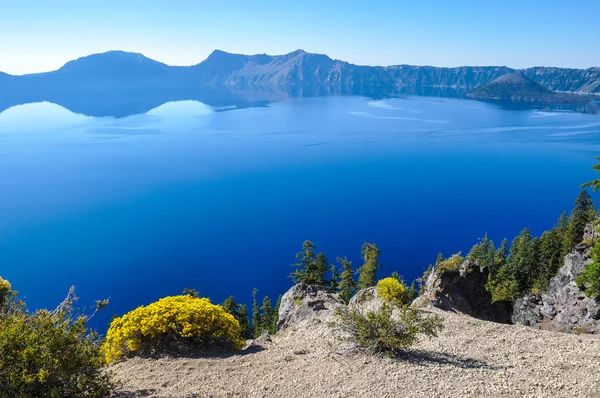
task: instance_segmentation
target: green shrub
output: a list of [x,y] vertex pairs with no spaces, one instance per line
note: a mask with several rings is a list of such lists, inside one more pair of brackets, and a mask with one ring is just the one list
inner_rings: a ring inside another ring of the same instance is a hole
[[441,262],[437,265],[439,271],[458,271],[463,263],[465,259],[461,256],[461,252],[457,253],[452,255],[452,256],[445,260]]
[[218,347],[226,349],[240,349],[245,343],[241,336],[242,331],[238,321],[220,306],[211,304],[208,298],[198,298],[188,295],[164,297],[158,301],[147,306],[142,306],[120,317],[114,318],[108,330],[103,350],[107,362],[113,362],[125,356],[146,355],[152,355],[163,352],[183,351],[197,347]]
[[590,237],[586,237],[583,241],[582,243],[588,247],[593,247],[595,245],[596,241],[594,238]]
[[377,283],[376,289],[378,296],[387,301],[391,303],[402,305],[403,304],[407,304],[408,298],[408,293],[406,287],[395,278],[391,277],[389,278],[385,278],[381,280]]
[[354,349],[368,354],[394,356],[408,349],[417,342],[419,335],[431,337],[437,337],[438,332],[444,328],[440,316],[424,316],[422,312],[407,306],[395,307],[384,303],[379,310],[364,312],[356,308],[342,307],[336,310],[337,323],[335,324],[343,333],[340,338],[343,342],[350,343]]
[[66,299],[55,311],[41,310],[32,313],[28,312],[22,302],[16,300],[15,296],[6,292],[4,280],[1,279],[2,293],[7,301],[0,312],[0,397],[36,398],[57,397],[106,397],[113,391],[115,386],[107,372],[103,371],[104,361],[99,349],[99,338],[86,327],[87,317],[74,315],[72,305],[76,298],[72,289]]
[[593,261],[592,263],[586,266],[580,275],[576,280],[577,284],[582,287],[588,297],[595,297],[600,298],[600,241],[595,244],[591,254]]

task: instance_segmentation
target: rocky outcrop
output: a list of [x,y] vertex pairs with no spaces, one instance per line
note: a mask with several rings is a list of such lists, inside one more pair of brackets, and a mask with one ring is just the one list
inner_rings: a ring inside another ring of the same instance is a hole
[[[538,294],[529,294],[519,299],[515,302],[512,322],[550,330],[569,332],[574,331],[592,333],[600,333],[600,300],[586,297],[584,292],[578,287],[575,281],[586,266],[591,263],[590,248],[585,244],[578,244],[573,252],[565,257],[564,264],[558,275],[551,279],[549,291]],[[591,224],[586,230],[583,238],[598,239],[598,233]]]
[[504,323],[508,323],[510,316],[510,307],[501,302],[493,305],[491,296],[485,287],[488,277],[488,270],[479,266],[477,262],[466,260],[457,270],[445,270],[435,266],[427,279],[424,293],[412,303],[417,306],[425,306],[430,305],[445,310],[463,313],[481,319]]
[[331,315],[335,309],[345,305],[344,300],[337,294],[329,291],[321,287],[303,284],[297,284],[290,289],[282,296],[281,303],[279,308],[277,330],[280,330],[287,327],[293,323],[298,322],[315,317],[327,317]]

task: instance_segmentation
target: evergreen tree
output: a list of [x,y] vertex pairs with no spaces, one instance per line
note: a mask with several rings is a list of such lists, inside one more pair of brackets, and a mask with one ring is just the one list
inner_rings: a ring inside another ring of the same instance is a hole
[[223,302],[222,306],[224,310],[234,316],[234,317],[239,323],[242,330],[242,336],[246,339],[252,338],[253,334],[248,315],[247,306],[238,304],[235,301],[234,296],[230,296]]
[[558,225],[556,225],[550,230],[544,232],[540,238],[539,257],[540,268],[541,268],[539,277],[535,284],[538,290],[547,290],[550,278],[556,275],[563,264],[563,237]]
[[535,277],[537,262],[536,264],[537,256],[536,250],[540,242],[532,238],[529,228],[525,228],[513,241],[507,261],[507,270],[516,284],[516,295],[521,296],[528,292],[532,285]]
[[261,309],[261,333],[265,330],[269,331],[269,333],[274,334],[273,327],[274,319],[275,319],[273,306],[272,308],[270,297],[266,296],[265,295]]
[[442,252],[438,253],[436,260],[435,265],[437,265],[443,262],[445,259],[442,253],[440,253]]
[[238,319],[242,332],[243,337],[246,339],[251,339],[253,336],[253,330],[251,326],[247,306],[240,304],[238,307]]
[[402,282],[402,278],[398,272],[394,271],[393,271],[391,275],[391,277],[399,281],[400,282]]
[[277,331],[277,326],[279,319],[279,311],[281,304],[282,297],[283,296],[279,295],[275,305],[274,312],[272,328],[272,334],[275,334]]
[[327,284],[325,277],[327,270],[328,263],[327,259],[323,253],[315,254],[316,248],[315,244],[308,240],[303,243],[303,251],[296,254],[297,263],[292,265],[296,267],[296,269],[291,275],[295,283],[303,283],[318,286],[326,286]]
[[334,292],[338,291],[339,285],[340,276],[336,265],[335,264],[331,264],[331,276],[329,288]]
[[407,293],[408,303],[412,303],[418,296],[418,293],[415,281],[413,280],[407,291]]
[[364,264],[359,270],[358,290],[370,287],[375,286],[376,282],[376,275],[377,269],[381,267],[379,260],[380,251],[374,243],[370,243],[364,242],[361,253],[363,256]]
[[595,212],[593,203],[589,194],[584,188],[576,199],[574,208],[569,218],[569,221],[565,235],[563,248],[568,250],[569,253],[577,244],[582,242],[584,230],[587,224],[593,221],[595,217]]
[[[581,188],[584,189],[588,187],[592,188],[593,192],[597,192],[600,188],[600,179],[596,179],[582,185]],[[599,163],[593,166],[592,167],[593,170],[600,172],[600,155],[595,158],[599,161]]]
[[258,307],[257,296],[258,289],[254,288],[252,293],[253,299],[253,304],[252,311],[253,309],[252,320],[252,325],[254,337],[259,337],[262,332],[262,318],[259,305]]
[[354,271],[352,267],[352,263],[346,258],[339,258],[338,256],[337,260],[342,268],[341,279],[339,284],[340,294],[347,304],[354,294],[357,286],[357,284],[354,278]]
[[468,260],[476,262],[482,267],[486,267],[493,266],[495,259],[495,249],[494,242],[489,239],[486,233],[484,237],[477,245],[473,246],[467,257]]

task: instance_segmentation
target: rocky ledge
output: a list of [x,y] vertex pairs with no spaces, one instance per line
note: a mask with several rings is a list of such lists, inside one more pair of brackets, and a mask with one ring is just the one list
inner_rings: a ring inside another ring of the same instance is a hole
[[412,303],[421,307],[429,305],[447,311],[463,313],[480,319],[503,323],[510,323],[513,308],[509,302],[497,302],[492,304],[492,298],[485,286],[488,279],[488,268],[480,267],[477,262],[465,260],[457,270],[443,270],[435,266],[426,281],[424,293]]
[[[575,281],[587,264],[591,264],[590,247],[582,243],[576,246],[574,251],[565,257],[564,265],[560,270],[558,275],[551,279],[549,290],[538,294],[529,294],[519,299],[515,302],[512,320],[515,323],[556,331],[586,333],[600,333],[600,300],[593,298],[588,298]],[[589,239],[595,241],[599,236],[594,226],[590,224],[585,230],[584,241]]]

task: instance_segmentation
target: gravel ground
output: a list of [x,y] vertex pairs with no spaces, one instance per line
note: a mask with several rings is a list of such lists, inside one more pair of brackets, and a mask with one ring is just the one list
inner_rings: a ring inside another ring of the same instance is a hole
[[600,397],[600,335],[568,335],[520,326],[504,325],[481,321],[464,315],[440,312],[433,309],[444,317],[445,329],[437,339],[420,341],[412,353],[398,359],[384,359],[361,356],[346,356],[338,354],[330,344],[333,340],[331,331],[324,320],[314,319],[293,325],[268,341],[264,341],[236,355],[217,357],[191,358],[131,359],[111,366],[117,377],[124,381],[125,387],[118,395],[122,397],[397,397],[571,397]]

